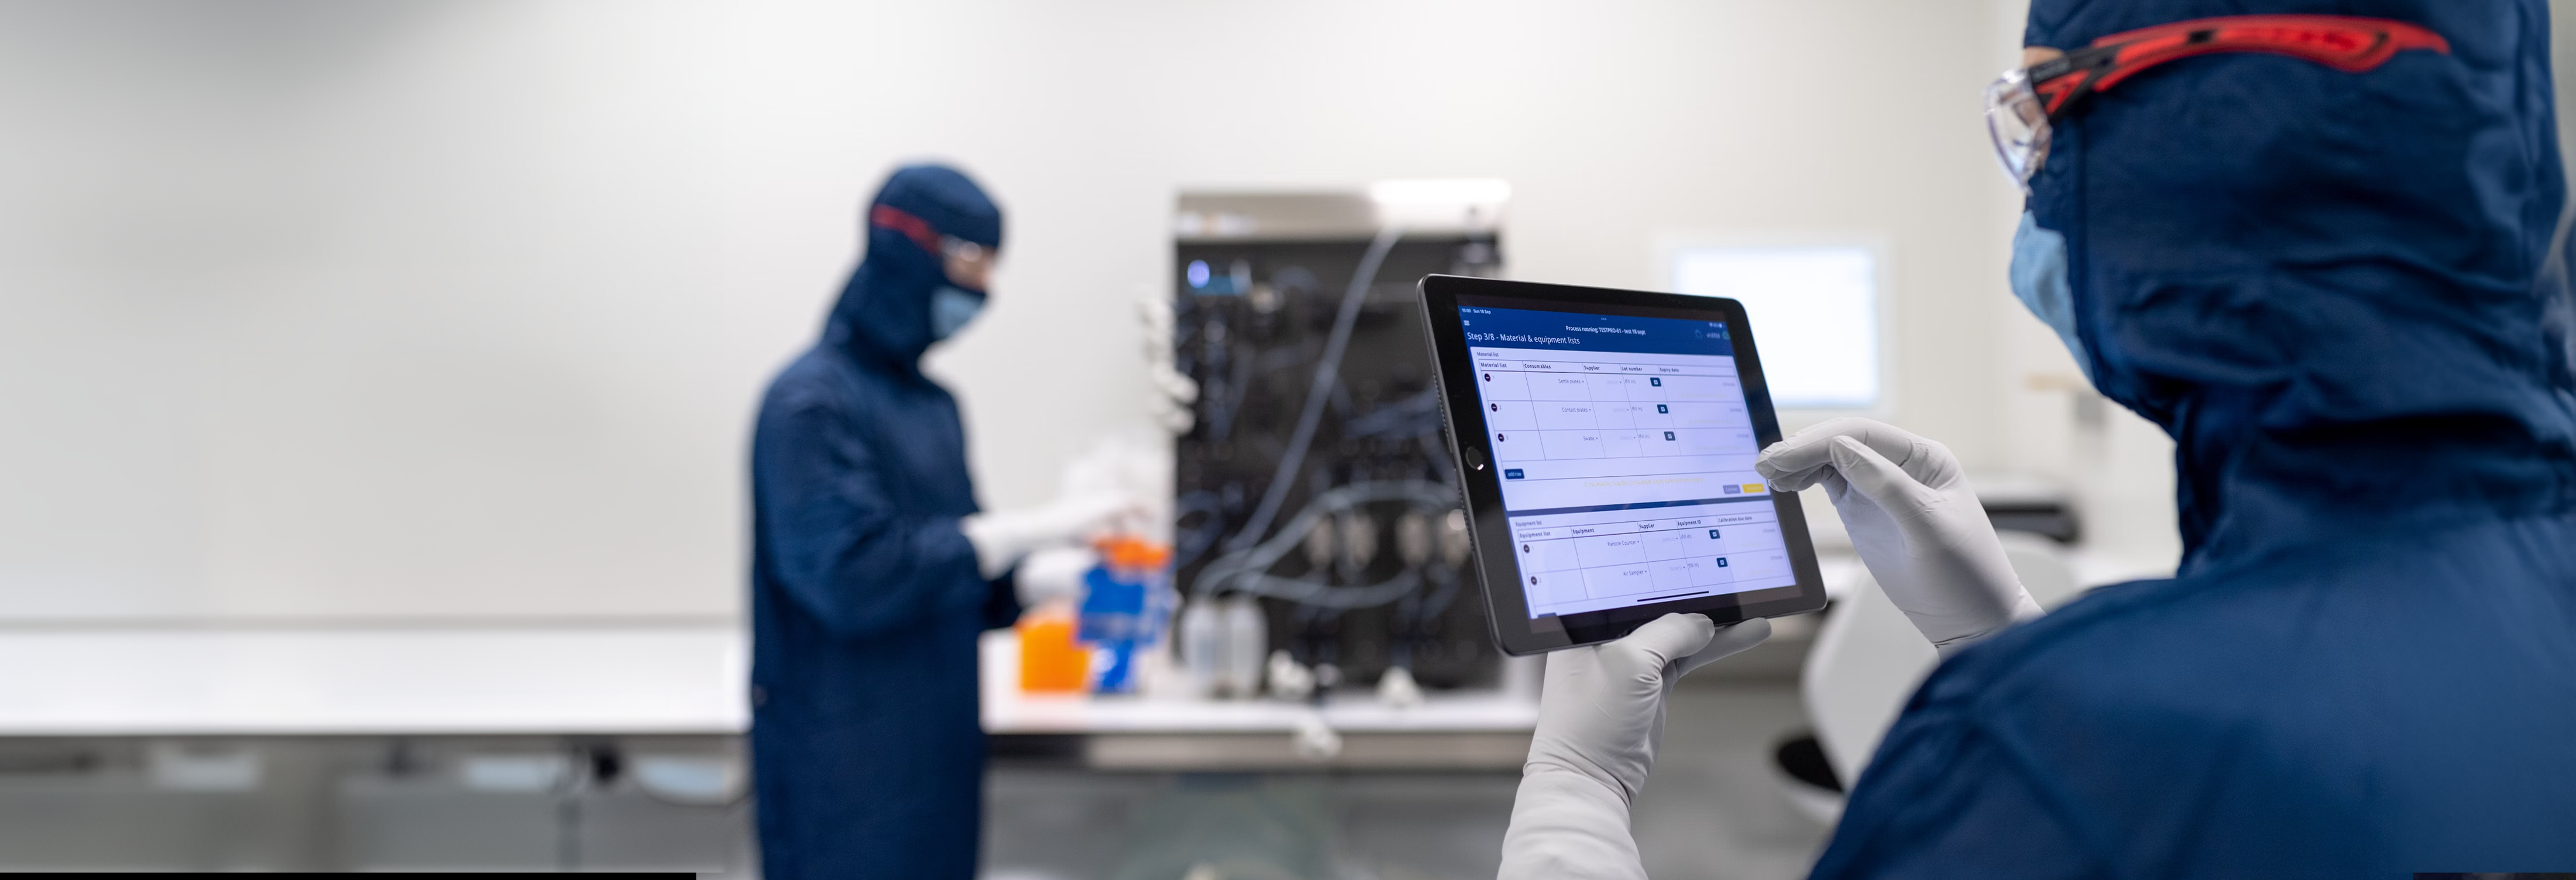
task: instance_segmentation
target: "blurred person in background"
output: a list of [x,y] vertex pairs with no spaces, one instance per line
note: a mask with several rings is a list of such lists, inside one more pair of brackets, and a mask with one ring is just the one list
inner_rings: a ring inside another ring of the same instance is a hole
[[1133,507],[1113,493],[1070,497],[1039,509],[1005,514],[979,513],[957,403],[920,369],[924,352],[964,327],[984,306],[1003,231],[1001,211],[969,177],[941,165],[915,165],[896,170],[867,208],[864,259],[847,282],[818,342],[775,377],[762,402],[752,448],[753,509],[751,743],[764,874],[773,878],[972,878],[977,865],[985,752],[978,711],[977,637],[982,630],[1010,625],[1023,607],[1012,569],[1029,551],[1078,539]]
[[[1782,490],[1824,484],[1873,578],[1943,655],[1861,774],[1814,877],[2401,877],[2418,872],[2576,867],[2576,411],[2562,175],[2543,0],[2037,0],[2029,13],[2024,64],[1991,92],[1999,149],[2029,195],[2010,270],[2013,292],[2058,334],[2099,392],[2162,426],[2176,441],[2182,558],[2177,578],[2107,586],[2044,618],[2017,580],[1957,462],[1942,445],[1866,419],[1833,420],[1767,449],[1756,466]],[[1650,768],[1672,679],[1761,638],[1761,620],[1719,630],[1703,617],[1674,615],[1610,644],[1551,654],[1539,724],[1505,844],[1504,877],[1642,877],[1627,811]]]

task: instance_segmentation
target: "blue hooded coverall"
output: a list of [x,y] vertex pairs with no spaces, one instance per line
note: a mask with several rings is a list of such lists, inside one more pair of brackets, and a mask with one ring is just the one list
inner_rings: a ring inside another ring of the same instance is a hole
[[2534,287],[2564,200],[2543,0],[2293,2],[2036,0],[2025,44],[2069,48],[2133,28],[2232,13],[2332,13],[2414,21],[2448,38],[2450,53],[2403,51],[2377,70],[2353,75],[2287,56],[2228,54],[2179,59],[2119,83],[2061,122],[2030,199],[2039,224],[2067,236],[2077,328],[2098,388],[2175,437],[2184,556],[2177,578],[2112,586],[1952,657],[1916,693],[1856,786],[1815,877],[2399,877],[2433,871],[2576,871],[2576,412],[2564,294]]
[[[959,412],[951,394],[921,373],[918,360],[932,343],[931,292],[945,282],[944,261],[903,229],[870,221],[864,257],[831,313],[822,340],[776,376],[762,401],[752,448],[753,564],[752,749],[764,874],[774,880],[872,877],[971,878],[977,863],[985,750],[978,709],[976,638],[981,630],[1010,624],[1020,611],[1009,579],[986,581],[958,521],[976,510]],[[1000,211],[970,180],[943,166],[898,169],[873,200],[925,222],[938,233],[997,248],[1002,234]]]

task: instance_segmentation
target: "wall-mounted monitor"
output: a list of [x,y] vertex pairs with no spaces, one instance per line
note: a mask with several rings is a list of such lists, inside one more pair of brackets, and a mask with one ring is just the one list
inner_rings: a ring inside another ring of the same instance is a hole
[[1679,293],[1730,298],[1742,302],[1751,321],[1763,328],[1765,362],[1769,363],[1771,395],[1778,409],[1867,410],[1879,408],[1882,394],[1880,259],[1876,248],[1858,244],[1807,245],[1685,245],[1666,248],[1670,289]]

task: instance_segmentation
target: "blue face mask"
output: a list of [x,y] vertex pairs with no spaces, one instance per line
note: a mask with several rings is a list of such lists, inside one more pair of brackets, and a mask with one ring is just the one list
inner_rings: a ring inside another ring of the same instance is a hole
[[2092,365],[2078,333],[2069,279],[2067,248],[2063,234],[2039,226],[2031,212],[2025,210],[2015,236],[2008,276],[2013,294],[2036,316],[2053,329],[2084,372],[2088,381],[2092,381]]
[[987,295],[950,285],[941,285],[932,294],[930,305],[931,327],[933,341],[940,341],[950,337],[972,321],[985,306]]

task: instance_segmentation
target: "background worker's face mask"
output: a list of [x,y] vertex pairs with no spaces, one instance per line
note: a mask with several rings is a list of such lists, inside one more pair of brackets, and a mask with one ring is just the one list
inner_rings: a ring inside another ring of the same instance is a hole
[[982,310],[987,300],[986,294],[943,283],[933,291],[930,306],[932,340],[937,341],[945,340],[970,323]]
[[2013,294],[2024,306],[2053,330],[2091,381],[2092,365],[2077,329],[2071,286],[2068,277],[2068,253],[2064,236],[2058,232],[2039,226],[2033,213],[2025,210],[2015,235],[2008,275]]

